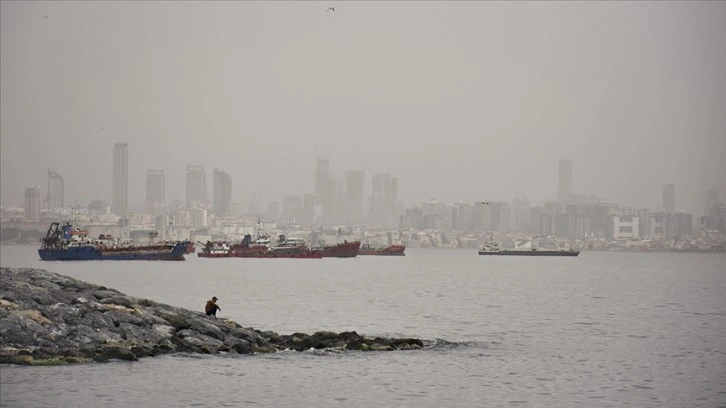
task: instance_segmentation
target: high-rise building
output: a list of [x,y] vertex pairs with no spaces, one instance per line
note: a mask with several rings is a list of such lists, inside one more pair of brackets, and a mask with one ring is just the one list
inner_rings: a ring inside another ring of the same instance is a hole
[[187,165],[186,182],[186,204],[188,208],[192,208],[206,205],[206,179],[204,166],[198,165]]
[[314,188],[313,192],[317,194],[324,195],[324,194],[329,186],[329,179],[331,178],[330,169],[330,160],[318,158],[316,162],[314,184]]
[[112,213],[121,217],[128,215],[128,144],[124,143],[115,143],[113,151],[113,183],[112,206]]
[[48,172],[47,198],[49,212],[53,213],[64,206],[64,181],[61,175],[54,171],[50,170]]
[[562,202],[570,202],[572,199],[572,161],[569,159],[559,159],[558,188],[557,201]]
[[269,202],[268,205],[267,215],[269,220],[273,222],[277,221],[279,217],[280,210],[279,209],[279,203],[277,202]]
[[398,179],[392,176],[388,173],[383,173],[372,176],[372,193],[370,201],[369,218],[375,223],[391,224],[394,220],[396,213],[396,209],[398,186]]
[[362,222],[364,197],[364,170],[350,170],[345,173],[346,183],[346,192],[348,215],[347,213],[348,222],[353,223],[357,223]]
[[24,220],[27,221],[40,221],[40,211],[41,207],[40,194],[40,187],[28,187],[25,189]]
[[251,193],[248,205],[247,214],[257,217],[261,214],[261,198],[258,192]]
[[330,222],[333,218],[335,202],[335,182],[330,171],[330,159],[326,158],[318,158],[316,162],[314,182],[314,189],[313,191],[316,196],[316,205],[319,205],[322,212],[322,219],[317,221],[325,221]]
[[673,214],[675,210],[675,186],[671,183],[663,185],[662,204],[667,214]]
[[165,199],[165,176],[163,170],[147,170],[146,187],[146,213],[158,215],[162,213],[163,211]]
[[218,217],[229,215],[231,210],[232,181],[230,176],[227,172],[218,169],[214,169],[213,176],[213,206],[214,214]]
[[706,191],[705,196],[705,216],[714,216],[718,215],[721,206],[721,202],[719,196],[719,192],[717,188],[713,188]]
[[285,196],[282,201],[282,215],[283,221],[288,222],[300,222],[302,217],[303,209],[303,198],[299,196]]

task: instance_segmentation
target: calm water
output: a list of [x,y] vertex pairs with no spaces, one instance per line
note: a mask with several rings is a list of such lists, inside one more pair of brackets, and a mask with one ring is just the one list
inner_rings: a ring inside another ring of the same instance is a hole
[[350,259],[201,259],[189,256],[186,262],[39,262],[34,246],[2,246],[0,265],[37,267],[119,290],[127,294],[200,311],[208,297],[217,296],[223,311],[217,316],[232,319],[245,326],[281,333],[354,330],[365,335],[403,336],[446,341],[428,350],[372,353],[289,352],[248,356],[167,356],[128,362],[62,367],[0,366],[0,407],[64,407],[87,406],[121,407],[240,406],[269,407],[543,407],[726,407],[726,254],[668,254],[583,252],[576,258],[483,257],[472,250],[407,249],[406,257],[361,257]]

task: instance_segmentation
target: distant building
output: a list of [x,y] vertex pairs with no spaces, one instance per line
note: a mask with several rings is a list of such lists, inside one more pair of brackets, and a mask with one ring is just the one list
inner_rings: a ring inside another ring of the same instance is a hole
[[146,213],[157,215],[162,213],[163,211],[165,199],[165,176],[163,170],[147,170],[146,187],[146,203],[145,205]]
[[680,212],[676,213],[668,214],[666,220],[666,239],[680,239],[691,235],[693,228],[693,222],[692,215],[684,212]]
[[92,217],[96,217],[107,214],[111,211],[108,204],[106,201],[99,199],[91,201],[87,208],[88,215]]
[[323,194],[328,186],[329,179],[331,178],[330,169],[330,160],[326,158],[327,159],[318,158],[316,162],[315,172],[314,177],[314,186],[313,192],[317,194]]
[[347,214],[348,222],[355,224],[362,223],[364,198],[364,170],[350,170],[345,173],[346,182]]
[[382,225],[390,225],[394,223],[397,216],[396,209],[398,190],[398,179],[392,176],[388,173],[375,174],[372,178],[372,192],[369,203],[369,218],[372,223]]
[[613,215],[610,219],[610,227],[608,232],[609,234],[608,238],[612,240],[620,240],[635,239],[639,238],[639,221],[638,216],[626,215]]
[[508,203],[501,201],[493,201],[488,203],[488,205],[491,209],[491,231],[498,232],[509,232],[510,220],[510,208]]
[[201,206],[206,206],[207,195],[206,186],[206,179],[204,166],[198,165],[188,165],[186,175],[186,208],[193,208]]
[[64,206],[64,181],[61,175],[54,171],[50,170],[48,171],[47,194],[46,198],[49,212],[54,213],[56,212]]
[[303,198],[299,196],[285,196],[282,201],[282,210],[281,221],[290,222],[298,222],[302,216],[303,206]]
[[24,220],[26,221],[35,222],[40,220],[41,201],[40,198],[40,187],[27,187],[25,190]]
[[531,202],[525,197],[515,197],[510,205],[511,213],[511,226],[513,231],[522,233],[531,232]]
[[269,202],[268,205],[267,215],[269,220],[273,222],[277,221],[280,215],[280,207],[278,202]]
[[399,225],[401,229],[426,229],[426,217],[423,215],[421,207],[413,207],[406,210],[400,218]]
[[662,212],[649,213],[647,225],[649,229],[643,234],[651,238],[657,238],[664,239],[666,236],[666,231],[667,215]]
[[705,197],[705,214],[703,217],[699,217],[698,222],[698,229],[713,230],[726,234],[726,206],[723,205],[719,197],[719,191],[714,188],[707,191]]
[[569,159],[559,159],[558,187],[557,201],[567,203],[572,201],[572,161]]
[[250,200],[248,205],[247,212],[250,216],[258,217],[262,214],[261,207],[261,197],[259,193],[253,192],[250,196]]
[[491,205],[487,202],[477,202],[471,208],[469,212],[469,223],[471,227],[471,231],[478,232],[493,232],[492,215],[493,211]]
[[215,216],[221,217],[231,214],[231,208],[232,184],[231,176],[226,172],[221,170],[215,169],[213,175],[213,187],[214,191],[213,200],[213,208]]
[[663,191],[662,204],[667,214],[673,214],[675,210],[675,187],[673,183],[668,183],[663,186]]
[[566,204],[562,212],[557,214],[555,218],[555,236],[562,238],[567,238],[571,239],[586,238],[592,236],[591,223],[591,218],[587,212],[588,206],[579,204]]
[[128,214],[128,144],[124,143],[115,143],[113,151],[113,184],[112,205],[111,209],[114,214],[123,217]]
[[707,216],[718,216],[719,210],[720,212],[721,202],[719,196],[719,191],[714,188],[707,191],[705,195],[705,210],[704,214]]
[[318,158],[316,162],[314,178],[314,188],[313,192],[316,197],[316,204],[320,205],[321,215],[322,219],[314,221],[318,222],[322,221],[330,223],[333,219],[335,211],[335,182],[330,171],[330,158]]
[[421,207],[424,226],[425,229],[451,229],[451,211],[450,207],[444,203],[440,203],[433,199],[428,202],[422,203]]

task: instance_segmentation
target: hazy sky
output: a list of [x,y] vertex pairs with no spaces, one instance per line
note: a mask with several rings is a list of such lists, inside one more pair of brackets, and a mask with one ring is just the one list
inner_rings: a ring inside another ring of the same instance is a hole
[[388,172],[399,179],[399,195],[407,207],[424,201],[503,200],[525,195],[536,204],[556,197],[558,158],[569,157],[573,163],[573,191],[640,208],[660,206],[663,183],[676,184],[676,208],[702,213],[704,191],[716,187],[726,194],[726,2],[493,2],[489,1],[317,2],[173,2],[55,2],[3,1],[0,5],[1,100],[0,107],[1,196],[3,205],[22,205],[25,186],[39,186],[45,195],[48,168],[58,172],[65,178],[66,200],[86,204],[97,197],[111,201],[113,143],[128,142],[130,158],[130,204],[144,203],[146,170],[163,169],[167,179],[167,200],[183,199],[186,165],[206,165],[210,194],[214,167],[229,172],[233,180],[233,201],[245,202],[253,191],[262,194],[262,203],[312,191],[315,157],[330,157],[332,174],[341,178],[348,169],[365,169],[367,181],[375,173]]

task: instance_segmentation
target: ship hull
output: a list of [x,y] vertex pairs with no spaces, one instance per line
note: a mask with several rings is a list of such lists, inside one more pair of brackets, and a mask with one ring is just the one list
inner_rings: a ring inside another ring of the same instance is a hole
[[231,253],[232,252],[226,253],[212,253],[198,252],[197,255],[200,258],[228,258],[235,257],[235,254]]
[[39,249],[38,252],[41,260],[52,261],[119,260],[152,260],[183,261],[187,243],[178,243],[171,248],[167,249],[137,247],[132,249],[101,249],[91,246],[71,247],[64,249]]
[[355,241],[353,242],[346,242],[331,246],[327,246],[322,249],[322,257],[337,257],[344,258],[355,257],[359,254],[360,246],[361,245],[360,241]]
[[233,255],[239,258],[289,258],[312,259],[319,259],[323,257],[322,251],[318,250],[313,250],[309,251],[296,253],[273,253],[275,252],[259,253],[241,254]]
[[358,255],[367,255],[390,256],[405,256],[404,250],[405,252],[406,247],[402,245],[390,245],[392,246],[381,248],[360,248]]
[[574,257],[578,256],[580,251],[550,251],[546,250],[524,251],[510,251],[505,250],[501,251],[478,251],[479,255],[506,256],[569,256]]
[[323,250],[310,250],[302,248],[293,248],[271,249],[265,246],[253,246],[251,247],[239,247],[231,249],[229,252],[201,252],[197,253],[198,257],[203,258],[293,258],[314,259],[323,257]]

